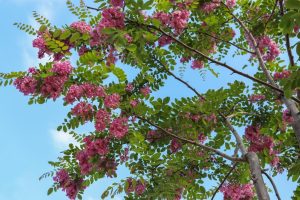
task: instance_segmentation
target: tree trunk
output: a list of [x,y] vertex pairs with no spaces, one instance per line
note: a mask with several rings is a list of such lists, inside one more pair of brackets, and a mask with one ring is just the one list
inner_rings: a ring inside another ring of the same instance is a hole
[[248,152],[246,155],[250,168],[252,180],[255,187],[257,196],[259,200],[270,200],[270,198],[262,176],[261,167],[260,169],[259,160],[257,154],[253,152]]
[[293,101],[284,97],[283,96],[283,100],[288,109],[290,110],[293,117],[294,121],[292,124],[293,129],[295,133],[298,143],[299,147],[300,147],[300,119],[299,110],[296,105]]

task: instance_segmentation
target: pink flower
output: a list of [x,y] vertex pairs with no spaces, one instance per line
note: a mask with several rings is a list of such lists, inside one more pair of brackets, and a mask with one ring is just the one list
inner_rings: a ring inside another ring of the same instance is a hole
[[78,55],[81,56],[85,54],[85,53],[89,51],[89,47],[88,49],[85,45],[83,46],[81,46],[78,51]]
[[124,5],[124,0],[110,0],[110,4],[114,7],[123,7]]
[[79,103],[73,108],[72,109],[72,114],[78,117],[81,117],[84,121],[87,120],[91,119],[93,112],[93,108],[91,104],[85,102],[81,102]]
[[82,21],[78,21],[80,22],[74,22],[69,26],[72,28],[83,34],[86,33],[90,33],[92,29],[90,25],[89,26],[86,22]]
[[100,109],[96,114],[95,119],[95,127],[98,132],[103,132],[101,131],[105,130],[106,126],[110,121],[110,114],[105,110],[104,109]]
[[37,48],[39,49],[38,54],[38,58],[40,58],[40,59],[44,57],[45,53],[50,54],[50,52],[47,47],[46,44],[46,43],[43,37],[41,36],[39,36],[35,39],[34,39],[32,43],[33,47]]
[[254,94],[250,96],[249,99],[250,102],[253,103],[260,101],[265,99],[265,95]]
[[66,61],[62,62],[54,62],[53,66],[52,71],[53,72],[59,75],[64,76],[68,76],[72,71],[72,67],[70,62],[69,61]]
[[116,7],[110,7],[112,8],[103,9],[102,14],[102,18],[100,22],[97,27],[97,31],[100,36],[101,34],[101,32],[103,28],[114,28],[123,29],[125,25],[125,16],[123,12],[121,12],[120,8]]
[[162,36],[158,39],[158,43],[160,47],[161,47],[171,44],[173,41],[171,37],[165,36],[164,35]]
[[118,107],[120,103],[120,95],[115,93],[114,94],[106,96],[104,101],[104,105],[109,108],[113,108],[114,109]]
[[282,72],[275,72],[274,75],[274,80],[277,80],[289,78],[291,74],[291,71],[287,70],[283,70]]
[[132,43],[133,39],[129,34],[125,34],[124,37],[127,41],[128,43]]
[[149,95],[151,92],[151,90],[149,86],[146,86],[142,88],[141,87],[140,91],[145,97]]
[[154,13],[153,18],[156,19],[157,19],[161,22],[162,26],[166,27],[167,26],[169,25],[171,18],[171,17],[168,13],[160,12],[156,12],[158,13]]
[[150,142],[154,142],[159,139],[161,138],[161,134],[158,132],[156,131],[158,130],[150,130],[147,134],[147,140]]
[[97,139],[94,143],[94,147],[99,155],[105,155],[109,153],[109,140],[107,139]]
[[142,195],[144,192],[146,188],[146,184],[144,182],[144,185],[141,181],[137,181],[137,184],[135,188],[135,193],[138,195]]
[[81,85],[81,87],[83,91],[83,95],[89,98],[101,97],[105,97],[106,96],[104,88],[101,86],[94,85],[89,83],[85,83]]
[[264,36],[257,39],[258,47],[260,50],[262,54],[264,60],[267,61],[271,61],[275,60],[275,58],[279,56],[280,52],[278,45],[272,40],[267,36]]
[[81,100],[79,99],[81,98],[83,94],[83,90],[81,86],[75,85],[71,85],[64,99],[67,103],[71,104],[77,100]]
[[282,117],[284,122],[288,123],[289,124],[293,123],[294,121],[294,119],[292,115],[291,114],[290,110],[286,109],[287,110],[284,110]]
[[89,174],[91,172],[92,168],[93,167],[91,163],[89,163],[89,156],[86,151],[82,150],[83,151],[79,151],[76,155],[76,159],[78,160],[80,169],[82,174],[85,175]]
[[41,91],[42,96],[49,98],[53,98],[54,100],[59,97],[62,92],[63,88],[64,85],[68,78],[69,77],[63,76],[50,76],[45,78],[41,87],[40,93]]
[[134,190],[133,182],[132,178],[128,178],[126,181],[128,185],[128,188],[125,188],[125,191],[127,194],[133,192]]
[[197,122],[198,122],[201,117],[199,116],[201,115],[191,115],[190,117],[192,121]]
[[172,139],[170,149],[172,153],[176,153],[178,151],[182,148],[182,144],[176,139]]
[[122,163],[126,162],[129,158],[128,153],[129,155],[129,148],[125,148],[123,154],[120,155],[120,157],[121,163]]
[[38,70],[36,68],[32,67],[31,66],[28,70],[29,73],[34,75],[37,74],[38,74]]
[[201,6],[201,10],[206,13],[210,13],[212,12],[221,5],[220,3],[222,2],[219,0],[213,0],[210,2],[206,2]]
[[139,100],[132,100],[131,99],[130,104],[133,108],[137,106],[139,102],[137,101]]
[[180,60],[181,63],[185,63],[190,61],[191,57],[182,57]]
[[124,117],[123,118],[119,117],[119,118],[114,119],[110,126],[109,132],[110,130],[110,132],[115,138],[120,139],[122,138],[127,134],[128,130],[128,119]]
[[194,60],[192,63],[192,69],[201,69],[205,66],[204,65],[203,61],[198,60]]
[[176,33],[179,34],[187,27],[187,25],[189,17],[189,11],[185,10],[177,10],[172,13],[170,24],[171,27],[174,28]]
[[134,87],[132,83],[128,83],[125,90],[128,92],[132,92],[134,89]]
[[21,77],[17,78],[14,82],[15,87],[21,92],[25,95],[35,94],[34,93],[36,92],[37,84],[38,83],[37,80],[30,76],[24,76],[26,77]]
[[77,195],[80,190],[81,190],[86,188],[82,186],[83,181],[82,179],[72,180],[69,175],[67,171],[64,169],[59,170],[61,171],[56,172],[56,174],[53,179],[54,181],[58,183],[60,188],[62,188],[63,191],[65,191],[69,199],[74,200],[75,200]]
[[226,6],[229,8],[233,8],[236,4],[236,0],[226,0]]
[[205,133],[201,133],[198,135],[198,139],[201,144],[203,144],[207,138],[204,134]]
[[236,200],[240,200],[245,199],[243,200],[248,200],[252,199],[255,195],[253,189],[253,185],[251,184],[224,184],[221,188],[220,190],[223,194],[224,195],[224,199]]

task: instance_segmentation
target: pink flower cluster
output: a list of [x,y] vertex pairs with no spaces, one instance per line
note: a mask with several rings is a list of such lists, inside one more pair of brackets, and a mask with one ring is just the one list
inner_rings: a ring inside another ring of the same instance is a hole
[[173,153],[175,153],[181,149],[182,148],[182,144],[176,139],[172,139],[170,147],[170,151]]
[[128,178],[126,181],[128,185],[128,188],[125,189],[125,192],[128,193],[135,192],[135,194],[140,196],[141,195],[143,194],[146,189],[146,185],[144,182],[143,184],[141,180],[136,181],[136,185],[135,188],[133,184],[133,180],[132,178]]
[[246,138],[250,143],[249,151],[258,152],[260,152],[264,150],[264,149],[268,149],[271,152],[273,152],[274,143],[272,138],[268,136],[265,136],[261,135],[259,128],[256,126],[248,126],[245,130],[245,136]]
[[266,149],[267,150],[269,151],[269,154],[272,158],[271,164],[274,166],[278,164],[279,163],[279,159],[277,155],[278,152],[277,151],[273,149],[275,145],[274,142],[273,138],[272,138],[268,136],[261,135],[259,128],[256,126],[248,126],[245,130],[245,137],[250,143],[249,149],[247,150],[254,152],[261,152]]
[[292,72],[288,70],[284,70],[281,72],[275,72],[274,75],[274,80],[278,80],[285,79],[289,77],[290,77],[291,73]]
[[252,200],[255,194],[253,190],[253,185],[251,184],[224,184],[221,188],[220,190],[223,194],[224,195],[224,199],[237,200]]
[[38,54],[38,58],[40,58],[40,59],[44,57],[45,53],[49,54],[50,52],[46,45],[46,43],[42,35],[39,36],[35,39],[34,39],[32,43],[33,47],[37,48],[39,49]]
[[277,57],[279,56],[280,52],[278,45],[272,40],[267,36],[264,36],[257,39],[258,47],[263,55],[262,55],[264,60],[267,61],[272,61]]
[[67,195],[70,200],[75,200],[77,195],[79,191],[85,189],[82,185],[83,181],[82,179],[74,180],[71,179],[68,173],[65,169],[60,169],[62,170],[57,171],[55,176],[54,176],[53,180],[58,183],[60,188],[62,188],[62,190],[66,192]]
[[158,45],[161,47],[163,47],[172,43],[173,41],[171,37],[165,36],[164,35],[162,36],[158,39]]
[[288,123],[289,124],[293,123],[294,121],[294,119],[291,114],[290,110],[286,109],[287,110],[284,110],[282,117],[284,122]]
[[173,12],[171,16],[170,25],[175,31],[176,34],[180,34],[187,26],[190,13],[186,10],[177,10]]
[[85,148],[77,153],[76,158],[78,160],[81,171],[82,174],[85,175],[89,173],[90,173],[94,166],[90,161],[95,155],[105,156],[106,155],[109,153],[109,140],[105,138],[104,139],[100,138],[94,140],[94,142],[89,136],[85,138],[84,137],[85,147]]
[[73,103],[77,100],[77,101],[81,99],[83,97],[93,98],[98,97],[105,97],[105,91],[103,87],[87,83],[85,83],[81,85],[77,85],[75,84],[70,86],[70,87],[64,99],[68,104],[72,104]]
[[149,95],[151,92],[151,90],[149,86],[146,86],[142,88],[141,87],[140,91],[145,97]]
[[123,153],[120,155],[120,159],[121,163],[122,163],[126,162],[129,158],[129,148],[125,148]]
[[99,24],[98,25],[98,33],[101,34],[102,29],[105,28],[116,28],[120,29],[124,28],[125,24],[124,19],[125,21],[125,16],[123,12],[121,12],[120,8],[116,7],[110,7],[112,8],[103,9],[102,16],[102,18]]
[[79,32],[83,34],[88,33],[90,33],[92,29],[90,25],[89,26],[86,22],[82,21],[78,21],[80,22],[73,22],[70,26],[70,27]]
[[210,2],[206,2],[201,6],[201,10],[206,13],[210,13],[212,12],[221,5],[220,2],[221,4],[221,0],[213,0]]
[[126,86],[125,90],[128,92],[132,92],[134,89],[134,87],[132,83],[128,83]]
[[226,6],[229,8],[233,8],[236,4],[236,0],[226,0]]
[[25,95],[35,94],[34,93],[36,92],[37,84],[38,83],[36,79],[30,76],[24,76],[26,77],[21,77],[17,78],[14,82],[15,87],[21,92]]
[[265,95],[255,94],[254,94],[249,97],[249,101],[252,103],[260,101],[265,99]]
[[182,57],[180,60],[181,63],[186,63],[190,61],[191,59],[191,57]]
[[55,76],[50,76],[45,78],[42,84],[41,89],[40,91],[43,96],[49,98],[53,98],[54,100],[59,97],[63,90],[63,87],[65,83],[68,79],[68,77],[67,76],[53,75]]
[[161,134],[156,130],[150,130],[147,134],[147,140],[151,143],[156,141],[157,140],[161,138]]
[[114,7],[123,7],[124,5],[124,0],[110,0],[110,4]]
[[192,63],[192,69],[201,69],[205,66],[204,65],[203,61],[198,60],[194,60]]
[[207,138],[204,133],[200,133],[198,136],[198,139],[201,144],[203,144],[206,140]]
[[94,111],[92,105],[89,103],[85,102],[81,102],[79,103],[73,108],[72,109],[72,114],[83,119],[85,121],[86,121],[92,118],[93,112]]
[[106,107],[114,109],[118,107],[120,103],[120,95],[116,93],[114,93],[114,94],[106,96],[104,100],[104,104]]
[[188,10],[177,10],[170,14],[162,12],[158,12],[153,15],[153,18],[158,19],[164,27],[169,26],[174,29],[175,33],[175,34],[179,34],[187,27],[189,16],[190,14]]
[[52,69],[52,73],[53,72],[61,76],[66,76],[70,75],[72,71],[72,67],[70,62],[68,61],[65,61],[61,62],[54,62]]
[[100,109],[96,114],[95,119],[95,129],[99,132],[100,132],[104,131],[108,123],[110,123],[110,114],[105,110],[104,109]]
[[128,130],[128,118],[123,117],[119,117],[119,118],[114,119],[111,124],[110,127],[109,132],[110,130],[111,135],[118,139],[120,139],[122,138],[127,134]]

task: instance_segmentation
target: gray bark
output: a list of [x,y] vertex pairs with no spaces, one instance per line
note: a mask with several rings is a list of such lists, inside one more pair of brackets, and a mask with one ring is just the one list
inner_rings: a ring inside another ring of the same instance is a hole
[[246,155],[250,168],[252,180],[255,187],[257,196],[259,200],[270,200],[270,198],[266,187],[263,179],[261,169],[259,164],[259,160],[256,153],[252,152],[248,152]]

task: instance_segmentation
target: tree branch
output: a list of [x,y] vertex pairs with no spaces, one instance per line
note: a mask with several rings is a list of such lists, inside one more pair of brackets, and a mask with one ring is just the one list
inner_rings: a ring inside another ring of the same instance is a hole
[[262,173],[268,178],[272,185],[275,192],[276,196],[278,200],[281,200],[281,198],[277,188],[274,181],[273,181],[272,177],[263,170],[262,169]]
[[143,117],[139,116],[136,115],[137,118],[145,122],[146,122],[151,125],[162,131],[166,134],[172,137],[187,143],[192,144],[196,146],[200,147],[208,151],[209,151],[213,152],[222,157],[235,162],[242,162],[246,161],[242,158],[232,157],[218,150],[208,146],[202,144],[191,140],[186,139],[174,134],[155,124],[149,120]]
[[223,42],[226,43],[227,43],[237,48],[238,49],[239,49],[251,54],[254,54],[254,52],[248,50],[235,44],[231,42],[220,38],[209,34],[204,32],[199,31],[200,34],[203,34],[210,37]]
[[[171,38],[177,43],[184,47],[185,48],[203,57],[208,60],[217,65],[222,66],[226,68],[234,73],[238,74],[255,82],[259,83],[272,89],[278,92],[283,95],[284,95],[284,91],[277,87],[273,85],[256,78],[240,71],[230,66],[225,63],[223,63],[212,58],[211,58],[203,53],[189,46],[183,42],[179,40],[174,36],[167,33],[160,28],[158,28],[152,25],[141,24],[141,23],[127,19],[128,22],[133,23],[137,25],[147,27],[155,30],[160,32],[164,35]],[[300,103],[300,100],[294,97],[292,97],[293,100],[299,103]]]
[[[290,41],[289,34],[286,34],[285,37],[286,44],[286,48],[288,53],[289,61],[290,59],[290,64],[291,66],[295,66],[294,58],[292,52],[290,44]],[[282,16],[284,15],[284,11],[283,0],[279,0],[280,14]]]
[[231,168],[225,176],[218,187],[213,194],[212,198],[210,199],[213,200],[220,189],[225,182],[232,172],[236,167],[238,163],[235,162]]

